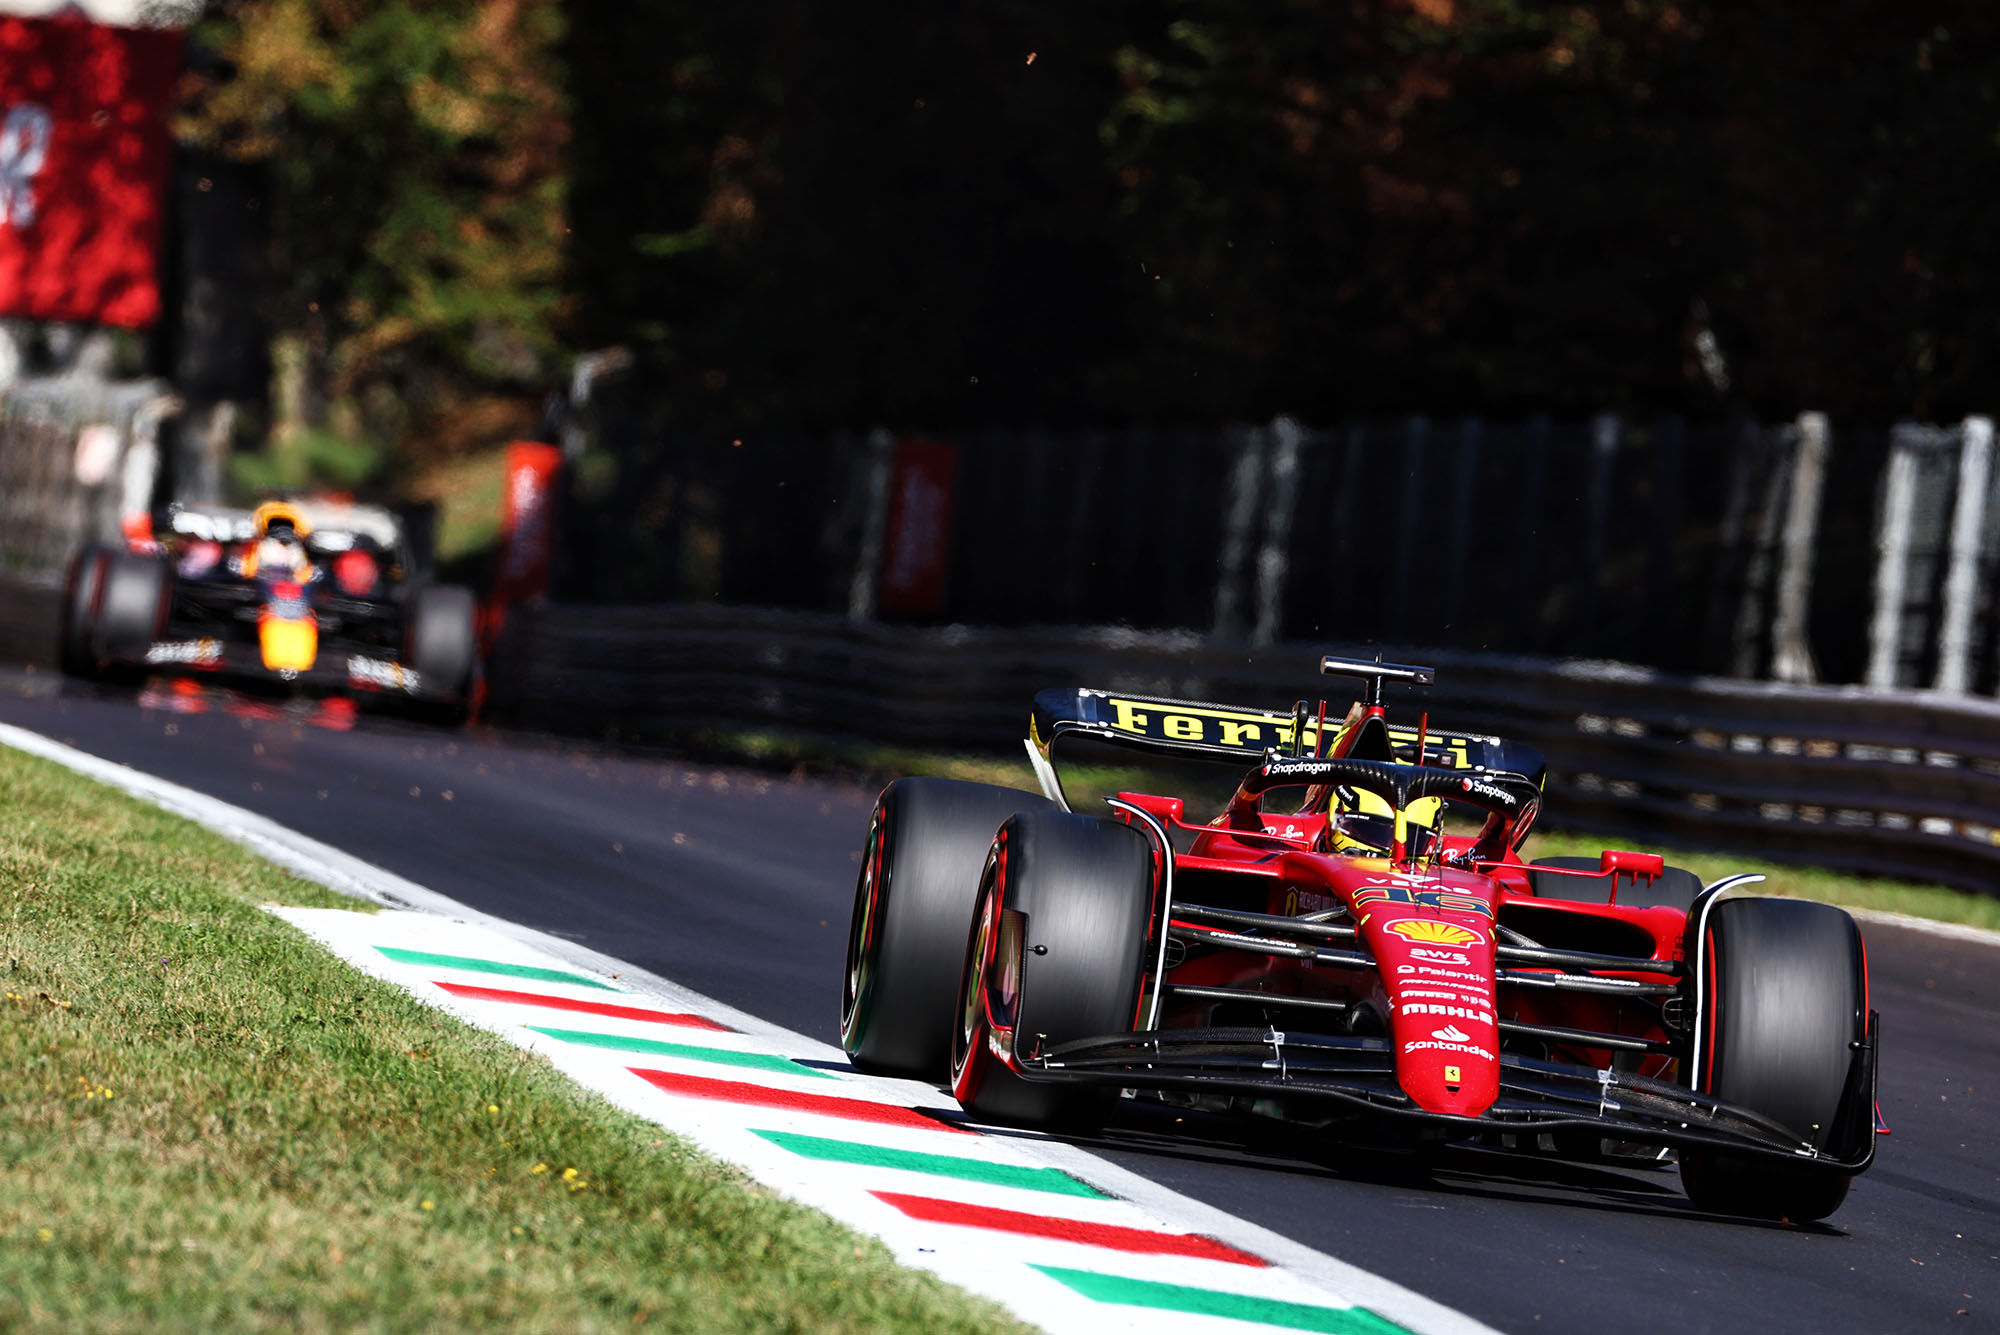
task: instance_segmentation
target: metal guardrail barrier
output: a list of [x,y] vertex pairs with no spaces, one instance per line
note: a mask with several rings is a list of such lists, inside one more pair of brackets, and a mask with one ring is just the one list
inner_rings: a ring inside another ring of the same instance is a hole
[[[1922,692],[1813,687],[1672,676],[1614,663],[1411,652],[1439,668],[1437,686],[1407,700],[1452,728],[1496,733],[1534,744],[1548,757],[1551,818],[1629,837],[1717,848],[1994,893],[2000,884],[2000,702]],[[1323,689],[1312,669],[1328,645],[1247,647],[1185,634],[1102,629],[913,629],[831,615],[712,605],[521,608],[493,661],[491,705],[498,714],[537,728],[633,739],[711,728],[776,728],[919,746],[1002,750],[1018,745],[1034,691],[1065,684],[1177,697],[1280,706]]]

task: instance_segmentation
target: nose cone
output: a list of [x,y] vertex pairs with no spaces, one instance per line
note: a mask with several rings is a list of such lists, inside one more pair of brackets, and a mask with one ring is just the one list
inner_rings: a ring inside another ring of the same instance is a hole
[[1466,1116],[1481,1116],[1497,1098],[1499,1087],[1498,1041],[1492,920],[1475,912],[1440,911],[1427,905],[1369,904],[1360,929],[1376,957],[1391,1009],[1391,1032],[1397,1055],[1397,1077],[1405,1092],[1425,1111]]
[[267,669],[277,672],[305,672],[315,664],[317,651],[317,627],[310,618],[294,619],[267,616],[259,622],[259,637],[262,662]]

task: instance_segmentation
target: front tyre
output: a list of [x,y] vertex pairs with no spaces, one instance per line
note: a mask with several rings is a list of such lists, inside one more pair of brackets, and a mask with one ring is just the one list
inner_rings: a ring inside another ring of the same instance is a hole
[[472,591],[459,585],[425,585],[413,591],[406,608],[404,663],[415,671],[426,692],[442,700],[427,712],[447,727],[464,722],[470,712],[478,661],[477,605]]
[[1050,810],[1014,817],[997,834],[979,881],[979,901],[965,953],[952,1053],[953,1094],[967,1111],[981,1120],[1030,1126],[1089,1125],[1103,1120],[1115,1095],[1109,1088],[1029,1081],[1008,1067],[1006,1053],[1037,1054],[1079,1039],[1132,1032],[1136,1026],[1155,877],[1152,843],[1136,829],[1099,818]]
[[998,827],[1016,812],[1049,810],[1054,805],[1041,795],[990,785],[933,778],[904,778],[889,785],[878,798],[864,844],[851,921],[841,1011],[842,1044],[856,1067],[883,1074],[938,1080],[949,1069],[952,1016],[981,865]]
[[[1871,1095],[1860,1075],[1870,1037],[1865,962],[1859,931],[1849,914],[1827,905],[1795,900],[1750,898],[1721,901],[1707,916],[1699,955],[1707,999],[1701,1015],[1695,1088],[1724,1101],[1754,1110],[1784,1125],[1815,1149],[1848,1157],[1873,1134]],[[1832,1215],[1846,1196],[1853,1173],[1823,1164],[1690,1148],[1680,1156],[1683,1186],[1694,1205],[1720,1213],[1805,1222]]]
[[58,634],[58,663],[63,674],[88,679],[98,672],[95,645],[95,627],[105,570],[114,552],[103,544],[91,543],[73,557],[66,573]]
[[162,559],[111,550],[103,561],[89,646],[96,670],[122,676],[142,674],[153,644],[166,633],[173,591],[173,571]]

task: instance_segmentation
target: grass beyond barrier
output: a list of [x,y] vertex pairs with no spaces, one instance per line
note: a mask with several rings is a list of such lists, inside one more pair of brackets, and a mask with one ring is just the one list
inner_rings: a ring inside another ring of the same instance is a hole
[[[1528,859],[1569,855],[1595,856],[1606,847],[1663,854],[1671,865],[1684,867],[1708,883],[1731,873],[1761,873],[1768,879],[1753,892],[1817,900],[1846,907],[1901,914],[2000,931],[2000,897],[1765,860],[1726,852],[1694,851],[1623,838],[1544,826],[1529,837],[1524,853]],[[934,752],[768,732],[712,732],[698,735],[695,746],[707,758],[839,772],[884,782],[898,775],[918,773],[1036,790],[1036,782],[1024,759]]]
[[38,760],[0,747],[0,1072],[0,1330],[29,1332],[534,1330],[981,1331],[1017,1327],[995,1306],[896,1265],[884,1247],[772,1194],[576,1087],[545,1062],[355,971],[258,906],[269,903],[356,907],[193,825]]

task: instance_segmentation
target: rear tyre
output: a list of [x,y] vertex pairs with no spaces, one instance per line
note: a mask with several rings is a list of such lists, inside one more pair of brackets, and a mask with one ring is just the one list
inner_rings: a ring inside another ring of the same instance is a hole
[[416,671],[423,687],[430,692],[442,692],[448,699],[431,709],[441,722],[452,724],[463,722],[470,708],[478,656],[476,601],[470,590],[456,585],[426,585],[413,592],[406,607],[405,664]]
[[172,571],[162,560],[114,551],[107,553],[101,569],[96,612],[90,635],[90,649],[95,669],[101,673],[135,674],[143,671],[150,649],[166,630],[172,592]]
[[841,1010],[842,1044],[856,1067],[884,1074],[941,1080],[950,1069],[953,1011],[982,863],[1000,825],[1017,812],[1051,810],[1054,804],[1040,795],[996,786],[932,778],[905,778],[890,784],[878,798],[864,845],[851,922]]
[[[1560,856],[1534,860],[1528,874],[1537,897],[1592,903],[1611,903],[1611,876],[1537,875],[1534,868],[1553,868],[1597,872],[1601,860],[1590,857]],[[1657,880],[1651,881],[1627,873],[1620,875],[1616,900],[1620,907],[1671,907],[1686,913],[1704,888],[1697,875],[1684,869],[1668,866]]]
[[97,665],[94,645],[97,602],[102,585],[104,569],[114,552],[101,544],[92,543],[86,546],[73,557],[66,573],[58,632],[58,662],[61,672],[71,676],[87,679],[96,675]]
[[[1816,1149],[1851,1155],[1857,1139],[1873,1134],[1869,1093],[1856,1076],[1868,1035],[1866,967],[1859,932],[1849,914],[1830,906],[1794,900],[1752,898],[1723,901],[1708,914],[1700,957],[1707,991],[1695,1088],[1778,1121]],[[1842,1204],[1853,1175],[1835,1168],[1692,1147],[1681,1154],[1682,1184],[1693,1204],[1713,1212],[1804,1222],[1827,1217]]]
[[965,1110],[985,1121],[1032,1126],[1088,1126],[1102,1121],[1117,1096],[1112,1088],[1031,1082],[1010,1069],[995,1048],[1011,1040],[1022,1053],[1045,1051],[1078,1039],[1131,1032],[1135,1028],[1154,884],[1153,846],[1138,830],[1102,819],[1052,811],[1018,815],[999,830],[980,879],[979,902],[966,948],[952,1052],[953,1093]]

